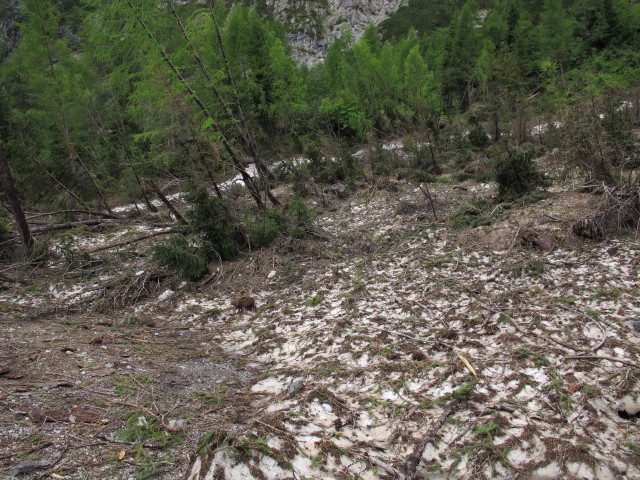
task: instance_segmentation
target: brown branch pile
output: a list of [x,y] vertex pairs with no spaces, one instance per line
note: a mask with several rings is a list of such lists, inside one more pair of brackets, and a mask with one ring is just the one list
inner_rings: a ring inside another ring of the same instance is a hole
[[621,230],[632,230],[638,228],[640,217],[640,182],[633,185],[629,185],[617,190],[613,190],[605,189],[603,207],[596,213],[581,219],[573,225],[572,229],[576,235],[591,239],[603,239],[612,235]]
[[95,309],[104,311],[114,308],[123,308],[134,304],[157,293],[163,281],[171,275],[163,270],[155,270],[157,271],[146,272],[140,275],[129,275],[111,280],[104,288],[104,293],[96,303]]

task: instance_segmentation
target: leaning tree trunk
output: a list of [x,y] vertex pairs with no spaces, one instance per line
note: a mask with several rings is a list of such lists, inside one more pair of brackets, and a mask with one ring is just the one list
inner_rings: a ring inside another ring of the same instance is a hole
[[28,248],[32,247],[34,241],[24,214],[17,190],[16,190],[8,161],[5,152],[3,143],[0,139],[0,173],[5,193],[9,201],[14,218],[18,227],[23,244]]

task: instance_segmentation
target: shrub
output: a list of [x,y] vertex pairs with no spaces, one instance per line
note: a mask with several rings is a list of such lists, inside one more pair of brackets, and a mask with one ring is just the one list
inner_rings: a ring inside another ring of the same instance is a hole
[[466,204],[459,207],[450,217],[449,222],[452,228],[459,229],[470,227],[472,228],[482,226],[490,225],[493,220],[490,210],[493,208],[490,202],[481,198],[472,204]]
[[277,238],[282,235],[282,226],[267,212],[258,218],[256,222],[251,225],[250,236],[252,246],[259,248],[268,246]]
[[468,136],[470,144],[474,147],[479,149],[483,149],[487,147],[490,143],[490,139],[485,131],[479,123],[475,123],[472,127],[470,131]]
[[239,250],[238,246],[241,242],[232,218],[229,212],[227,202],[215,197],[210,196],[207,191],[201,188],[189,193],[185,199],[194,206],[184,216],[190,221],[189,233],[201,239],[204,249],[203,253],[208,260],[218,259],[223,260],[228,260],[237,256]]
[[536,169],[533,160],[536,153],[535,149],[524,146],[514,149],[507,148],[507,153],[499,157],[495,165],[495,174],[499,189],[499,196],[502,201],[518,198],[533,190],[542,184],[543,177]]
[[153,257],[161,266],[179,273],[181,277],[193,281],[198,280],[207,270],[208,262],[231,259],[237,256],[243,246],[249,245],[256,248],[267,247],[276,239],[286,233],[297,239],[303,237],[310,228],[315,213],[307,207],[303,200],[296,196],[286,210],[272,209],[260,212],[257,216],[251,216],[247,222],[248,228],[242,228],[230,214],[228,204],[220,199],[211,196],[202,188],[187,195],[187,199],[193,207],[184,216],[191,222],[185,230],[185,235],[177,235],[169,239],[166,243],[155,248]]
[[200,249],[196,246],[187,238],[181,235],[175,235],[165,243],[154,248],[154,259],[162,266],[166,268],[178,272],[185,280],[195,281],[201,278],[207,270],[207,260],[201,253]]
[[293,223],[294,227],[304,227],[310,224],[315,217],[316,217],[316,213],[308,207],[302,199],[296,196],[291,202],[287,208],[287,214],[290,218]]

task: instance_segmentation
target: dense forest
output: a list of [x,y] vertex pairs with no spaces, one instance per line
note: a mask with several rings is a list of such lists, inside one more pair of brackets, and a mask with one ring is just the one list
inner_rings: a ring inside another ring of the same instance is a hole
[[[104,1],[27,0],[22,4],[12,46],[0,63],[0,137],[22,199],[28,208],[50,210],[101,210],[112,214],[114,205],[132,202],[153,210],[150,200],[168,180],[187,180],[194,207],[185,223],[200,223],[220,250],[231,256],[238,242],[232,235],[206,224],[212,216],[233,223],[220,183],[234,172],[242,175],[258,213],[250,214],[249,223],[262,222],[253,244],[264,244],[285,229],[300,233],[300,224],[309,214],[301,201],[288,206],[297,212],[261,213],[280,203],[270,190],[283,180],[298,184],[307,175],[319,182],[343,181],[350,187],[377,175],[411,176],[420,181],[433,181],[445,165],[464,166],[480,151],[494,162],[494,177],[502,157],[509,157],[503,173],[511,185],[518,146],[531,139],[531,127],[546,119],[564,127],[545,139],[543,149],[562,145],[568,161],[584,167],[595,182],[617,183],[623,169],[638,161],[630,134],[639,112],[623,107],[639,97],[640,55],[640,3],[626,0],[545,0],[544,4],[525,0],[410,2],[381,24],[371,26],[356,40],[347,27],[329,48],[324,61],[311,67],[294,64],[285,36],[288,27],[271,17],[262,3],[258,11],[243,3],[128,0]],[[407,165],[392,164],[380,155],[363,165],[351,155],[361,144],[378,145],[383,139],[405,137],[414,154]],[[303,155],[311,164],[297,168],[287,163],[273,163]],[[249,163],[257,167],[256,177],[246,172]],[[528,189],[532,176],[514,190]],[[596,122],[599,113],[607,119]],[[7,217],[3,229],[10,229]]]

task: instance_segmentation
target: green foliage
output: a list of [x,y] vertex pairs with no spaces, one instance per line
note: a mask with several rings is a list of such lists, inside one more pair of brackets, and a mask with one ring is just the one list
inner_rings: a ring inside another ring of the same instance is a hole
[[310,209],[302,199],[295,196],[287,208],[287,214],[294,228],[303,228],[309,227],[317,215],[314,211]]
[[439,27],[447,26],[451,20],[453,13],[464,3],[458,0],[443,2],[425,2],[421,0],[410,0],[407,4],[402,6],[387,19],[380,23],[380,29],[385,40],[394,38],[399,39],[405,36],[412,29],[423,34],[427,34]]
[[482,126],[478,121],[472,127],[469,133],[469,141],[472,146],[479,149],[482,149],[488,146],[490,142],[490,140],[487,134]]
[[370,122],[365,113],[356,102],[339,99],[334,101],[324,98],[320,106],[319,112],[326,117],[328,122],[333,125],[336,131],[348,137],[353,137],[364,140],[371,128]]
[[500,427],[497,423],[490,421],[484,425],[477,427],[473,432],[476,437],[483,438],[490,438],[495,436],[499,433]]
[[4,240],[11,232],[11,223],[9,219],[4,217],[0,217],[0,240]]
[[228,260],[234,258],[238,253],[238,238],[233,220],[229,212],[229,206],[225,201],[210,195],[204,188],[196,188],[184,198],[193,206],[184,216],[190,221],[189,229],[190,233],[200,239],[203,247],[203,256],[209,260]]
[[184,435],[180,433],[171,433],[164,431],[157,418],[146,415],[135,414],[128,419],[126,426],[117,432],[117,439],[128,442],[132,442],[140,446],[147,440],[153,441],[161,449],[167,448],[173,445],[178,445],[184,442]]
[[87,270],[93,267],[99,266],[102,262],[98,260],[94,260],[88,252],[73,248],[74,241],[73,237],[66,237],[61,242],[59,246],[60,253],[66,262],[67,266],[70,270]]
[[541,174],[536,169],[533,160],[536,154],[536,149],[531,146],[523,146],[513,149],[506,146],[506,153],[499,157],[495,165],[495,170],[496,180],[498,183],[500,199],[504,201],[521,197],[527,193],[531,192],[543,183]]
[[485,199],[479,199],[472,203],[460,206],[451,216],[449,220],[451,227],[456,229],[473,228],[492,224],[494,219],[492,215],[495,206]]
[[164,267],[177,272],[185,279],[193,281],[200,279],[206,272],[208,263],[215,260],[227,260],[235,257],[239,252],[239,242],[235,224],[229,214],[227,204],[218,198],[212,197],[203,189],[195,189],[186,196],[186,200],[191,203],[192,207],[184,216],[191,222],[187,228],[187,236],[181,235],[176,235],[170,238],[165,244],[157,246],[154,250],[154,259]]
[[[448,158],[459,154],[448,135],[439,137],[438,120],[473,105],[473,112],[481,111],[482,123],[476,122],[458,148],[489,149],[486,131],[494,138],[512,132],[519,141],[525,141],[531,116],[555,118],[584,95],[600,110],[580,120],[569,112],[565,139],[557,132],[547,132],[545,141],[568,147],[569,157],[578,163],[596,159],[584,168],[593,172],[592,180],[620,183],[622,170],[638,166],[637,144],[628,125],[638,122],[637,113],[626,117],[602,100],[611,97],[605,86],[636,87],[640,73],[640,7],[637,3],[605,0],[525,2],[480,0],[408,1],[377,28],[370,26],[357,42],[347,28],[329,48],[324,62],[310,68],[294,64],[283,25],[271,18],[273,10],[265,1],[215,2],[214,10],[231,74],[230,78],[215,33],[211,8],[198,2],[174,2],[185,29],[186,40],[166,4],[146,0],[86,0],[79,6],[68,0],[25,0],[20,26],[20,41],[0,68],[0,132],[21,192],[29,202],[69,208],[95,208],[101,194],[128,201],[141,198],[143,178],[223,178],[229,174],[229,154],[222,142],[223,136],[241,157],[254,155],[245,135],[250,132],[261,158],[286,156],[337,137],[337,143],[376,142],[390,135],[427,131],[433,150],[416,150],[412,165],[396,165],[394,159],[374,158],[372,171],[382,176],[409,167],[417,180],[427,181]],[[208,199],[194,200],[189,234],[197,254],[206,260],[233,258],[246,242],[229,207]],[[332,154],[333,160],[318,154],[307,168],[295,168],[286,174],[300,196],[307,192],[306,181],[354,183],[360,167],[349,154]],[[499,155],[497,169],[503,199],[521,195],[535,186],[535,172],[527,155],[516,151]],[[258,244],[266,244],[280,234],[303,235],[306,227],[299,223],[249,215],[247,234]],[[321,12],[328,7],[325,0],[289,4],[286,14],[313,36],[322,32]],[[633,100],[633,89],[610,98]],[[242,106],[246,129],[241,123],[238,106]],[[602,122],[594,116],[601,112],[606,114]]]
[[447,402],[450,401],[463,401],[468,399],[475,389],[475,387],[478,383],[480,379],[476,379],[472,381],[464,384],[459,387],[455,390],[443,396],[443,401]]
[[263,214],[252,223],[250,233],[251,245],[260,248],[268,246],[276,239],[281,236],[283,232],[281,224],[279,221],[282,221],[279,215],[277,216],[272,213],[275,211],[268,211]]
[[285,210],[275,208],[258,212],[254,215],[249,214],[247,220],[241,223],[230,215],[228,203],[210,195],[204,189],[195,189],[185,197],[193,207],[184,215],[191,222],[186,229],[186,235],[176,235],[154,249],[154,259],[162,266],[170,270],[178,272],[185,280],[196,281],[206,273],[208,264],[213,261],[228,260],[238,255],[244,247],[261,248],[268,246],[279,237],[287,234],[297,238],[302,238],[312,226],[312,222],[315,217],[315,212],[308,208],[302,199],[296,197]]
[[320,304],[324,301],[324,296],[322,295],[315,295],[307,300],[307,305],[314,307]]
[[202,254],[200,249],[194,246],[188,238],[181,235],[174,235],[165,243],[154,248],[154,260],[167,269],[178,272],[183,278],[192,281],[199,280],[207,270],[207,260]]

